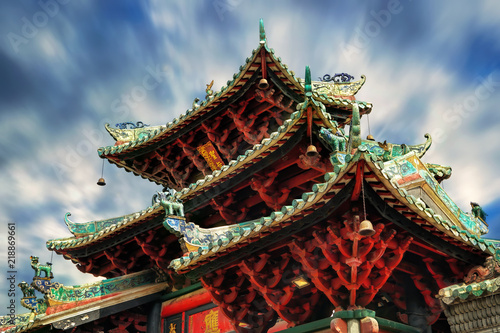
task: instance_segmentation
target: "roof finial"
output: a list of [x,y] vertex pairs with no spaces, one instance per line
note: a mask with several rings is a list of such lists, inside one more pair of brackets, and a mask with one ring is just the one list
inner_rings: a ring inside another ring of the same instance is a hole
[[260,38],[260,44],[265,44],[266,42],[266,36],[265,32],[263,19],[261,18],[259,22]]
[[305,95],[308,97],[312,96],[312,89],[311,78],[310,67],[308,66],[306,66],[305,73]]

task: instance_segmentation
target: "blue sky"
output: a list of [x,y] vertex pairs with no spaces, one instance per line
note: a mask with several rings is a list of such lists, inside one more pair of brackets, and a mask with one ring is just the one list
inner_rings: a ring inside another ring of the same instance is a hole
[[[301,75],[308,64],[314,77],[345,71],[358,78],[363,74],[368,78],[357,98],[374,104],[370,120],[371,132],[378,139],[396,143],[421,144],[427,131],[434,137],[434,145],[423,160],[454,167],[452,178],[444,182],[444,188],[463,210],[469,210],[469,201],[479,202],[489,215],[490,238],[500,238],[500,180],[497,169],[500,159],[497,147],[500,130],[500,23],[498,16],[500,5],[495,1],[452,1],[436,3],[432,1],[252,1],[232,0],[196,1],[106,1],[43,0],[0,3],[0,213],[0,227],[4,236],[9,222],[16,223],[16,281],[31,281],[34,272],[29,266],[29,255],[38,255],[43,262],[50,260],[51,254],[45,248],[45,240],[69,235],[63,220],[65,212],[72,212],[72,221],[81,222],[123,215],[147,207],[159,187],[109,164],[103,169],[108,186],[99,188],[95,183],[100,176],[101,162],[96,151],[98,147],[113,144],[103,124],[138,120],[151,125],[165,124],[188,109],[195,97],[203,98],[205,85],[213,79],[216,90],[225,84],[258,46],[258,20],[264,18],[268,43],[291,69]],[[92,280],[58,256],[53,256],[55,280],[67,284],[79,284]],[[4,280],[7,270],[6,237],[0,236],[0,279]],[[9,301],[3,284],[0,290],[0,308]],[[157,81],[144,81],[153,72]],[[362,119],[363,131],[367,135],[367,121]],[[24,311],[18,303],[18,313]]]

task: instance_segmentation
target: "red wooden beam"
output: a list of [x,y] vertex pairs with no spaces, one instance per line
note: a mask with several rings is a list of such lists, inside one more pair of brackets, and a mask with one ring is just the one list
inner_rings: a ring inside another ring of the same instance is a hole
[[310,138],[311,138],[312,134],[312,117],[313,119],[312,109],[313,108],[309,107],[307,109],[307,125],[308,123],[307,130],[307,137]]
[[261,65],[262,77],[263,79],[267,79],[267,72],[266,59],[266,55],[265,48],[262,48],[261,51]]
[[167,317],[183,312],[190,310],[209,303],[212,301],[210,294],[207,290],[203,289],[194,292],[186,295],[181,296],[178,298],[164,302],[162,306],[161,317]]
[[360,160],[357,164],[356,168],[355,179],[355,184],[351,198],[351,201],[357,201],[361,192],[362,188],[362,184],[364,176],[364,160]]

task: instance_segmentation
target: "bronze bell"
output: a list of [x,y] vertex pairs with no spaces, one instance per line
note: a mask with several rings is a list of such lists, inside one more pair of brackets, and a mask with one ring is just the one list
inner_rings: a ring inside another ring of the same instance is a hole
[[358,233],[362,236],[371,236],[375,234],[375,231],[371,222],[370,221],[365,219],[360,224],[359,232]]
[[269,88],[269,84],[267,80],[268,79],[263,78],[259,81],[258,88],[264,90]]
[[97,182],[97,185],[101,186],[105,186],[106,184],[105,179],[101,177]]
[[310,157],[314,157],[318,155],[318,153],[317,148],[313,145],[309,145],[307,149],[306,156]]
[[374,137],[370,134],[367,136],[367,140],[375,141]]

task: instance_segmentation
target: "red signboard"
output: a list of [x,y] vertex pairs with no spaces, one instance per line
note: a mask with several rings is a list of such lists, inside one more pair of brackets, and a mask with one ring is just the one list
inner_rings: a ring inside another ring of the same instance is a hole
[[205,160],[209,166],[212,170],[213,171],[220,169],[224,164],[223,160],[222,160],[217,151],[211,142],[210,141],[205,144],[201,146],[200,145],[197,149]]
[[199,312],[189,315],[188,323],[188,333],[224,333],[234,331],[229,321],[220,311],[218,307],[215,307],[210,309]]
[[[235,332],[229,319],[226,317],[221,309],[211,302],[210,294],[205,289],[201,289],[186,295],[165,302],[162,307],[163,333],[224,333]],[[287,323],[279,319],[275,326],[268,331],[271,332],[278,332],[287,328]],[[245,324],[240,323],[240,326],[251,329]]]

